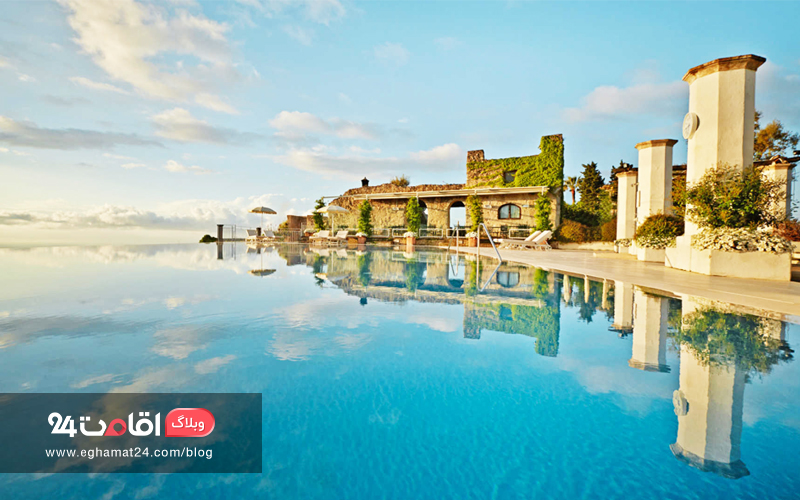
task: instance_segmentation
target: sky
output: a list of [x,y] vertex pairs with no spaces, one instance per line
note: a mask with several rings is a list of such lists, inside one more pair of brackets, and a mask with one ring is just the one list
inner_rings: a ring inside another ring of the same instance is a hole
[[[778,118],[791,130],[800,131],[800,44],[796,38],[800,2],[619,2],[447,1],[245,0],[233,1],[61,0],[2,2],[0,38],[0,246],[73,243],[193,242],[220,223],[254,227],[261,219],[246,210],[264,204],[279,212],[268,220],[276,226],[289,214],[307,214],[319,196],[334,196],[359,185],[364,176],[377,185],[405,173],[413,183],[464,183],[466,151],[484,148],[487,159],[537,154],[541,135],[564,134],[566,176],[579,176],[583,163],[597,162],[605,177],[620,160],[637,164],[637,142],[661,138],[681,138],[681,121],[688,108],[688,85],[681,80],[687,69],[716,58],[752,53],[768,58],[757,74],[756,106],[768,121]],[[686,142],[675,145],[674,163],[686,162]]]

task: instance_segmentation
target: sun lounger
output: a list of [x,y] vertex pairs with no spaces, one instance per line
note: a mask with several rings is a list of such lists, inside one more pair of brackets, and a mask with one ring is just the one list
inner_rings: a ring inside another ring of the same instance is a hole
[[524,248],[538,249],[543,250],[551,250],[551,247],[548,243],[549,238],[553,235],[551,231],[545,231],[530,241],[525,241],[519,242],[514,244]]
[[330,236],[330,231],[326,230],[323,230],[310,237],[309,240],[313,243],[320,243],[325,242],[327,243]]
[[258,237],[257,231],[253,229],[247,229],[246,232],[247,236],[246,237],[246,241],[250,242],[251,241],[257,241]]
[[348,230],[342,230],[337,232],[335,236],[331,237],[328,238],[329,242],[333,244],[347,243],[347,240]]
[[537,230],[530,235],[526,238],[522,239],[523,238],[503,238],[495,240],[497,242],[502,245],[510,245],[519,244],[532,241],[543,232]]

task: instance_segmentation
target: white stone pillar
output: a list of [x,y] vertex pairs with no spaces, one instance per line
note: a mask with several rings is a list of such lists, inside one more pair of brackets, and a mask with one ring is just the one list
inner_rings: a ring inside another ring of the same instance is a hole
[[[632,239],[635,233],[636,225],[636,195],[637,171],[632,170],[625,172],[617,173],[618,185],[617,214],[617,239]],[[630,250],[625,247],[617,247],[618,253],[626,253]]]
[[[671,213],[672,207],[672,167],[673,147],[678,141],[671,139],[661,139],[642,142],[637,144],[636,148],[639,152],[638,166],[637,227],[643,223],[649,216],[660,213]],[[663,249],[643,248],[637,248],[637,258],[642,261],[659,262],[664,263],[665,252]]]
[[632,355],[628,365],[641,371],[668,372],[671,371],[666,363],[666,344],[668,323],[669,303],[667,299],[646,293],[637,287],[634,287],[634,305]]
[[792,188],[793,174],[793,170],[794,165],[789,163],[785,164],[775,163],[777,164],[768,165],[763,168],[763,175],[768,178],[777,181],[781,184],[784,199],[777,208],[777,211],[783,215],[791,215]]
[[614,288],[615,292],[614,299],[614,321],[611,328],[621,333],[630,333],[633,323],[633,284],[620,281],[614,281]]
[[[688,141],[687,166],[687,185],[697,182],[708,169],[721,165],[727,165],[741,169],[752,165],[754,141],[755,93],[756,71],[767,59],[753,54],[717,59],[690,69],[683,78],[689,85],[689,112],[684,119],[683,134]],[[698,232],[697,226],[687,220],[685,234],[678,239],[676,248],[666,250],[666,262],[668,266],[686,270],[693,270],[692,260],[695,253],[691,247],[691,236]],[[708,268],[707,263],[700,265]],[[697,272],[705,272],[698,268]]]

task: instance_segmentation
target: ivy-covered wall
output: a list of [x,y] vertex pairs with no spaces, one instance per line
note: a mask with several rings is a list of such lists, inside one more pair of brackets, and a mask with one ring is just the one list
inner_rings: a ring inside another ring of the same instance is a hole
[[[469,151],[467,161],[467,188],[488,186],[495,187],[510,187],[549,186],[553,191],[560,190],[563,183],[564,155],[563,136],[559,134],[542,137],[540,143],[540,154],[531,156],[497,159],[485,159],[482,150]],[[505,182],[504,174],[511,171],[517,171],[512,182]]]

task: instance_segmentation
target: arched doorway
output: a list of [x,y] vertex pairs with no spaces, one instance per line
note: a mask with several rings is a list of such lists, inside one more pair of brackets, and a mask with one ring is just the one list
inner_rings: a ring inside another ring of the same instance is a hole
[[448,210],[448,228],[462,228],[466,226],[466,208],[464,202],[460,201],[455,201],[450,206]]
[[428,208],[426,204],[423,200],[419,199],[418,201],[420,207],[422,211],[422,215],[421,226],[426,227],[428,224]]

